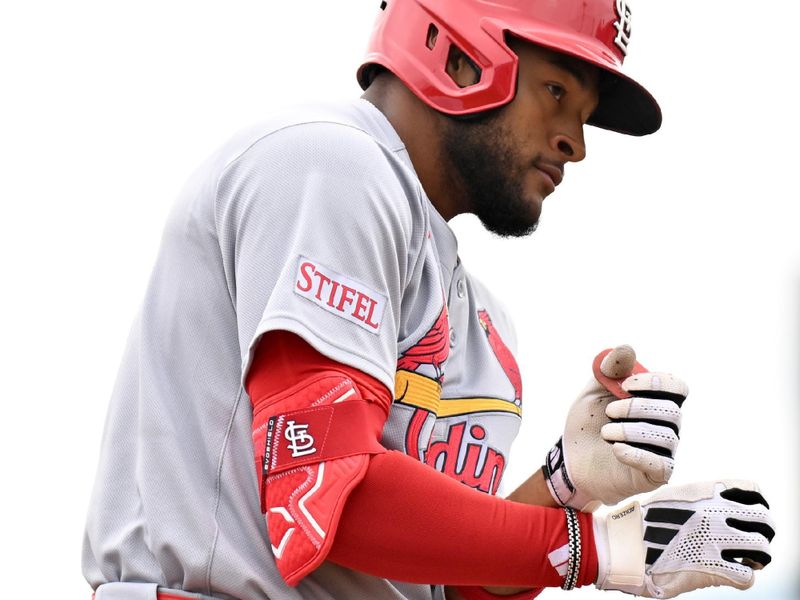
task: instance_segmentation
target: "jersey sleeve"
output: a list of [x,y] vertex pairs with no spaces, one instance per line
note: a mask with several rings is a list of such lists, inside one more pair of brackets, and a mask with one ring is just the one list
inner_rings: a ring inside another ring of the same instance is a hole
[[266,331],[284,330],[296,333],[324,355],[369,374],[391,389],[393,383],[401,302],[410,267],[423,242],[419,191],[398,159],[365,132],[343,124],[319,122],[285,127],[257,141],[225,169],[218,183],[216,217],[229,291],[237,312],[244,381],[258,340]]

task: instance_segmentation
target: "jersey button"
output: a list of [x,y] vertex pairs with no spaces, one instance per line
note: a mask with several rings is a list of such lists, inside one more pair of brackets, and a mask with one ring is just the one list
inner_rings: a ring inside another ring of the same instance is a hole
[[449,334],[449,338],[450,346],[451,348],[455,346],[456,342],[456,336],[454,328],[450,328]]
[[457,290],[457,294],[459,298],[464,298],[464,297],[466,293],[465,287],[465,283],[464,279],[459,279],[456,286]]

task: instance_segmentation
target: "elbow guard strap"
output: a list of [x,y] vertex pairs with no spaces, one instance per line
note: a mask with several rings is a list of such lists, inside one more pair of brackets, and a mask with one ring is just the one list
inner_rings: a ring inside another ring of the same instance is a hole
[[288,585],[294,585],[324,561],[331,547],[343,506],[352,489],[364,478],[370,455],[385,452],[385,448],[378,442],[386,416],[385,406],[364,399],[358,386],[342,372],[324,371],[315,374],[279,394],[254,401],[253,438],[262,509],[265,516],[272,549],[279,571]]

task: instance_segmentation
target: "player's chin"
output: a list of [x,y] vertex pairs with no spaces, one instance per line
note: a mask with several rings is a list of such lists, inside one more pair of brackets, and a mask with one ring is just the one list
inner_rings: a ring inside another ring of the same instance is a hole
[[541,210],[541,199],[537,200],[525,197],[512,204],[496,210],[488,211],[477,215],[486,229],[495,234],[504,237],[524,237],[534,232],[538,226]]
[[528,217],[529,220],[538,222],[542,212],[544,200],[549,194],[536,191],[526,193],[524,198],[524,202],[527,207]]
[[530,229],[530,232],[534,231],[540,219],[543,209],[543,204],[545,199],[549,193],[537,188],[527,188],[513,211],[515,220],[518,221],[522,229]]

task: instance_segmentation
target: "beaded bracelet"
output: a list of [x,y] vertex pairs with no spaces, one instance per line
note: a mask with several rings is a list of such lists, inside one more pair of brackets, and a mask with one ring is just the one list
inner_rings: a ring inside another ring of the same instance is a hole
[[577,583],[581,564],[581,543],[580,526],[576,511],[566,506],[564,510],[566,514],[568,538],[568,549],[569,553],[566,576],[561,589],[568,590],[573,590]]

